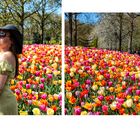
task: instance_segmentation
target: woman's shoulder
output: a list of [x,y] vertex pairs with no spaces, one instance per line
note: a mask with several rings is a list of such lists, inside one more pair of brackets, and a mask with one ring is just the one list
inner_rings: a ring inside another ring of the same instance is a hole
[[14,67],[15,65],[15,59],[13,54],[11,54],[13,53],[8,51],[3,53],[2,54],[0,57],[0,62],[5,61],[6,61]]

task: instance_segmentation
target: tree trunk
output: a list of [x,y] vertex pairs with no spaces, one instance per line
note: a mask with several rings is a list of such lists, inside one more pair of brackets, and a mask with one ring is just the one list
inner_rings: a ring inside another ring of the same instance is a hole
[[132,17],[131,22],[131,27],[129,36],[128,47],[128,52],[131,53],[132,53],[132,43],[133,37],[134,23],[134,19]]
[[22,7],[21,5],[22,10],[21,17],[21,23],[20,21],[22,35],[22,37],[24,42],[24,3],[22,1]]
[[120,20],[119,18],[119,51],[121,51],[122,47],[121,49],[122,43],[122,23],[123,15],[121,13],[119,16]]
[[69,13],[69,45],[72,46],[72,13]]
[[77,46],[77,14],[75,12],[74,16],[75,14],[74,22],[75,20],[75,28],[74,41],[74,45]]

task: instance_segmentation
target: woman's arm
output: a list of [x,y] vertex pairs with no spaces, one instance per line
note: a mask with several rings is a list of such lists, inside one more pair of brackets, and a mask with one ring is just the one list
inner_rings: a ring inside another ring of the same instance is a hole
[[2,89],[3,89],[7,79],[7,75],[4,75],[0,74],[0,94],[2,94]]

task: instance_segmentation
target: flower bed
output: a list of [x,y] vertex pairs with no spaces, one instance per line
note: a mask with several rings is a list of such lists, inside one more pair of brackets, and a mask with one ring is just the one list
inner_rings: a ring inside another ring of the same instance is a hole
[[62,99],[61,90],[61,46],[59,45],[39,45],[36,44],[32,45],[24,45],[23,52],[19,57],[19,74],[16,79],[12,79],[11,82],[11,89],[14,93],[16,97],[18,104],[18,108],[20,116],[21,115],[32,115],[30,114],[39,115],[60,115],[61,113],[61,97]]
[[140,114],[140,56],[134,54],[130,54],[126,52],[122,53],[121,52],[105,50],[101,49],[90,48],[74,47],[65,47],[65,106],[65,114],[72,115],[122,115],[129,114],[127,115],[134,114],[132,115]]

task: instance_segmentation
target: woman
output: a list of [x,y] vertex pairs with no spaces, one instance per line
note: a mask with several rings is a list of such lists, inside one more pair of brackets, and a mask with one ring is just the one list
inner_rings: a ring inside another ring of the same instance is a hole
[[18,111],[16,98],[15,96],[10,89],[9,82],[10,80],[18,75],[18,59],[17,54],[18,54],[22,53],[22,49],[23,43],[22,35],[19,31],[16,26],[12,25],[7,25],[3,27],[0,27],[0,114],[7,115],[18,115]]

